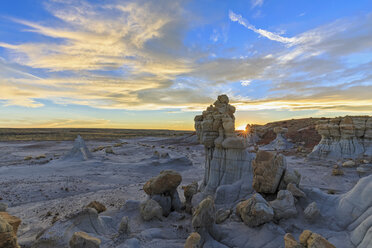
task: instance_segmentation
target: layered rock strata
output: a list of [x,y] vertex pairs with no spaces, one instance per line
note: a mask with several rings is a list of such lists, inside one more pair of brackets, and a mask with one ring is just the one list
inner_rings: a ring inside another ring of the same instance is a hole
[[195,117],[195,127],[199,142],[205,146],[206,155],[205,172],[203,183],[200,187],[207,193],[214,193],[219,185],[223,185],[232,184],[242,179],[248,182],[252,180],[252,174],[251,167],[252,155],[246,149],[246,141],[235,134],[235,107],[229,104],[229,98],[225,95],[220,95],[213,105],[210,105],[202,114]]
[[363,156],[372,156],[372,117],[368,116],[355,117],[348,116],[344,117],[340,117],[331,119],[326,119],[318,121],[316,128],[322,138],[318,145],[315,146],[313,150],[309,155],[310,158],[336,159],[351,158],[355,158]]

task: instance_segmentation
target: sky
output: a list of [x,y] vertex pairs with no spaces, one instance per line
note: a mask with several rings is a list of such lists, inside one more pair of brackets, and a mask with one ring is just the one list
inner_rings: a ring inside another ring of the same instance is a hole
[[214,101],[219,94],[227,94],[232,105],[236,106],[236,126],[240,129],[248,123],[262,124],[279,120],[310,117],[330,117],[348,115],[372,115],[372,0],[351,1],[347,0],[261,0],[227,1],[197,0],[193,1],[163,0],[143,1],[101,0],[2,0],[0,4],[0,127],[68,127],[166,129],[193,130],[193,118]]

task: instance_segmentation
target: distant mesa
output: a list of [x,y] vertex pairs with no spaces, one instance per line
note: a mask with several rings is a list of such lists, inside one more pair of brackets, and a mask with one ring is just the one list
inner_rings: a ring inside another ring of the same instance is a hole
[[63,160],[76,161],[85,161],[90,159],[93,157],[86,145],[84,139],[79,135],[78,135],[74,142],[73,148],[63,157]]

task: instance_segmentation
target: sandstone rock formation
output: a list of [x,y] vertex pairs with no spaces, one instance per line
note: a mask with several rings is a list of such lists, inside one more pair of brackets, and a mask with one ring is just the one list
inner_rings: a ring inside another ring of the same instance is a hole
[[309,230],[304,230],[300,236],[299,239],[300,243],[294,238],[292,234],[288,233],[284,236],[285,248],[337,248],[333,245],[323,237],[320,235]]
[[182,204],[179,197],[177,190],[178,185],[181,183],[182,179],[181,175],[177,172],[170,170],[163,171],[157,176],[147,181],[143,187],[144,191],[149,195],[150,199],[154,200],[159,203],[162,209],[163,216],[168,216],[170,212],[174,210],[178,211],[182,208]]
[[284,150],[291,149],[293,146],[293,144],[286,139],[284,135],[288,132],[288,128],[276,127],[273,130],[276,135],[276,138],[272,142],[265,146],[264,145],[264,149],[271,150]]
[[100,246],[101,240],[97,238],[91,236],[84,232],[75,232],[71,238],[69,244],[71,248],[99,248]]
[[19,248],[17,241],[16,231],[13,228],[4,218],[0,216],[0,247],[5,248]]
[[64,160],[77,161],[83,161],[88,160],[92,158],[92,155],[86,145],[84,140],[83,139],[80,135],[78,135],[74,142],[73,148],[63,157]]
[[130,232],[129,221],[129,220],[128,216],[123,216],[119,226],[119,233],[124,234],[126,234]]
[[6,212],[0,212],[0,217],[5,221],[12,226],[13,231],[16,236],[18,229],[18,228],[21,223],[21,219],[15,216],[13,216]]
[[291,192],[294,197],[305,198],[306,196],[306,194],[301,190],[293,183],[290,183],[288,184],[286,189]]
[[236,206],[236,212],[239,217],[243,220],[245,224],[251,227],[255,227],[265,223],[269,222],[273,219],[274,215],[273,209],[261,195],[257,193],[247,200],[240,203]]
[[273,201],[269,202],[270,206],[273,208],[274,212],[274,218],[278,220],[284,218],[288,218],[293,217],[297,215],[297,210],[295,206],[295,201],[293,196],[291,192],[287,190],[280,190],[277,195],[277,199]]
[[255,160],[252,163],[253,170],[254,174],[253,181],[253,187],[257,192],[262,193],[275,193],[277,190],[282,176],[286,169],[286,161],[284,156],[280,154],[272,152],[264,151],[259,151],[256,156]]
[[355,117],[348,116],[344,117],[337,117],[337,118],[321,120],[317,123],[316,128],[322,138],[318,145],[315,146],[313,150],[309,155],[310,158],[338,159],[347,158],[356,158],[364,155],[368,156],[372,156],[372,117],[366,116],[361,116]]
[[252,155],[246,149],[246,143],[243,138],[238,137],[235,133],[235,116],[234,118],[235,107],[229,104],[229,98],[225,95],[220,95],[213,105],[210,105],[202,114],[195,117],[195,127],[198,138],[201,144],[205,146],[206,155],[205,172],[203,183],[200,187],[207,193],[214,193],[219,185],[231,184],[242,179],[249,184],[252,177],[251,166]]

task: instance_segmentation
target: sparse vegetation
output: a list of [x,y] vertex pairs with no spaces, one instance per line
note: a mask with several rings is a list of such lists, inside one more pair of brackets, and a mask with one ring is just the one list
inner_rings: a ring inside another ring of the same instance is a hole
[[33,157],[31,156],[26,156],[24,159],[25,161],[32,160]]
[[36,160],[46,158],[46,155],[42,154],[44,155],[40,155],[36,157],[34,158],[36,159],[38,159]]

